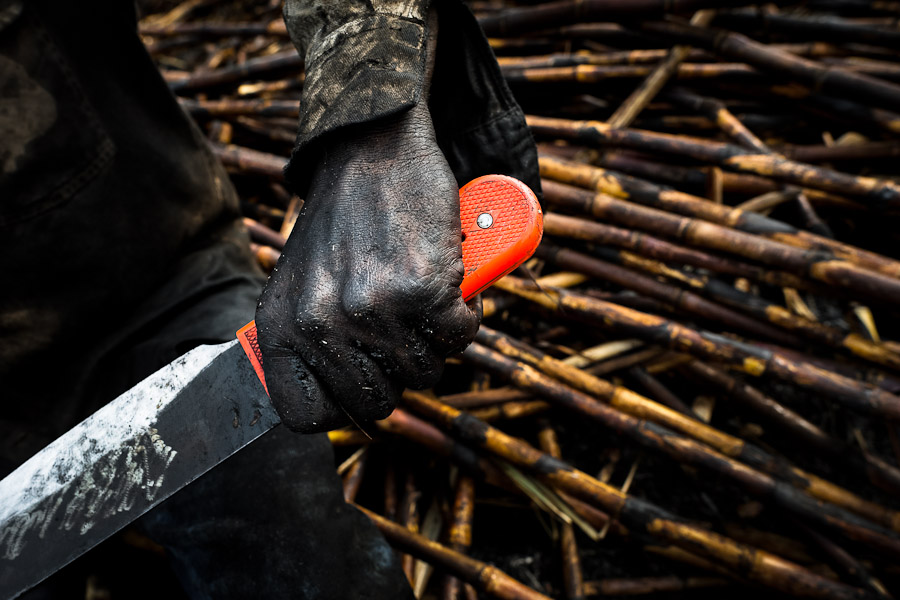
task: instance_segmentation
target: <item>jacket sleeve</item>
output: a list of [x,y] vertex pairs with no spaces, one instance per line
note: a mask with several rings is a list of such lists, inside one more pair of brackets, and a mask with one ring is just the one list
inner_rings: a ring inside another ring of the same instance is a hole
[[[296,145],[285,171],[288,183],[300,195],[304,196],[317,160],[317,147],[322,139],[340,129],[366,123],[409,110],[425,97],[426,43],[428,36],[427,16],[430,0],[285,0],[285,21],[293,43],[305,58],[306,71]],[[502,78],[495,59],[474,17],[459,0],[433,0],[438,7],[439,37],[430,105],[439,143],[461,185],[479,174],[502,173],[519,177],[539,193],[536,151],[522,114]]]

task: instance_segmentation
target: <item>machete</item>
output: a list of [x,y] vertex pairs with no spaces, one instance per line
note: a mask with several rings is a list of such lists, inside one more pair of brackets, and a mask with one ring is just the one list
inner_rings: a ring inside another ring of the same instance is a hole
[[[242,329],[241,340],[195,348],[132,387],[32,457],[0,482],[0,599],[15,598],[137,518],[280,423],[267,394],[252,322]],[[464,266],[463,297],[468,300],[526,260],[537,247],[542,233],[541,210],[533,193],[522,183],[507,176],[491,175],[475,179],[460,190]]]

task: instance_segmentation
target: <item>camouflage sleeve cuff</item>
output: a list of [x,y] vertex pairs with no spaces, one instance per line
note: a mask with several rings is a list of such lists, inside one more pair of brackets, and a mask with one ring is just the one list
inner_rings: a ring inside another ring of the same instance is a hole
[[426,65],[426,24],[421,19],[385,14],[375,14],[349,21],[309,45],[306,52],[306,78],[301,99],[301,111],[297,141],[285,173],[289,184],[300,196],[306,193],[315,164],[318,142],[337,129],[369,122],[408,110],[419,102],[423,94]]

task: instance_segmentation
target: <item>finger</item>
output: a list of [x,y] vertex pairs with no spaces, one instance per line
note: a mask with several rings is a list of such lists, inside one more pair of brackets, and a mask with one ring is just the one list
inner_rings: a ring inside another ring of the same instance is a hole
[[479,323],[483,320],[483,303],[482,296],[479,292],[475,297],[472,298],[466,303],[468,307],[475,315]]
[[317,352],[315,362],[312,366],[315,370],[318,381],[325,382],[327,396],[331,401],[349,420],[358,425],[388,417],[398,403],[404,386],[402,382],[388,375],[373,357],[359,348],[355,348],[336,338],[332,338],[328,340],[328,350]]
[[455,300],[434,319],[435,325],[428,338],[431,348],[438,354],[443,357],[462,350],[473,340],[480,323],[480,318],[460,297]]
[[440,377],[443,367],[443,356],[434,351],[427,339],[412,327],[392,320],[383,323],[377,332],[361,326],[352,338],[356,340],[354,350],[363,353],[374,361],[388,379],[398,382],[401,387],[420,389],[433,385]]
[[330,400],[326,389],[312,370],[297,353],[289,351],[267,352],[263,350],[263,361],[267,387],[273,404],[285,425],[294,432],[313,433],[326,431],[347,425],[349,421],[346,415]]

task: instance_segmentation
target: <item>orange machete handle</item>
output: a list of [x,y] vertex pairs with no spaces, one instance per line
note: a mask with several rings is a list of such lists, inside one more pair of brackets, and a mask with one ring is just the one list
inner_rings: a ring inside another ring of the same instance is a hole
[[[502,175],[487,175],[472,180],[460,189],[460,212],[462,227],[462,256],[464,267],[464,278],[460,287],[463,298],[467,301],[519,266],[533,254],[540,242],[543,232],[542,213],[536,196],[528,186],[514,178]],[[265,381],[255,321],[251,321],[237,332],[237,336],[257,375],[265,388]]]

